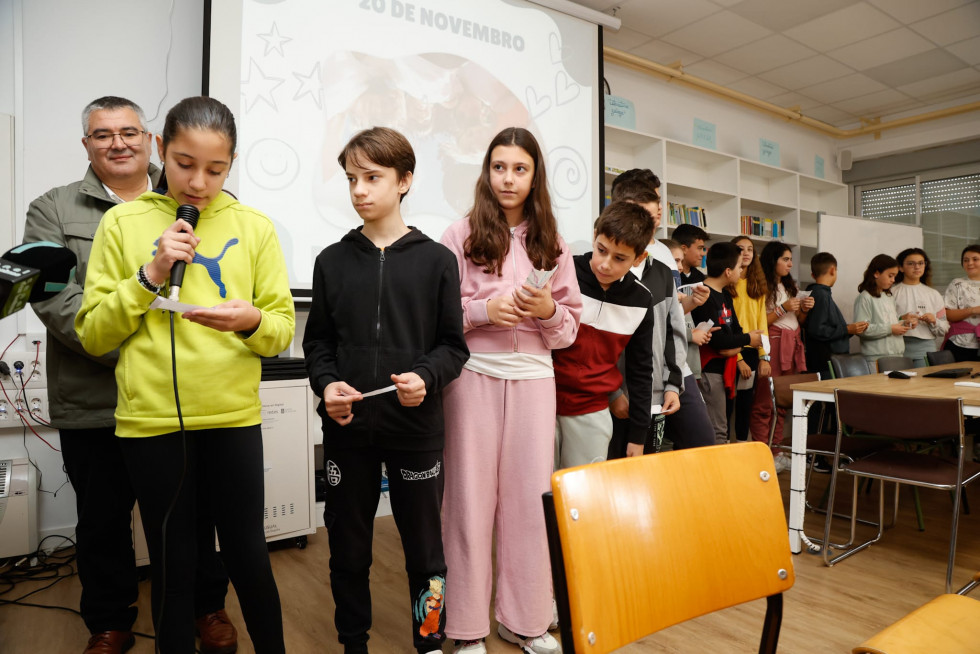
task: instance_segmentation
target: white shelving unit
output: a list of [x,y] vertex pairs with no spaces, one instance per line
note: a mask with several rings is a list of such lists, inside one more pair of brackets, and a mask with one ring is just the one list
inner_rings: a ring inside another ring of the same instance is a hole
[[[708,232],[712,240],[727,240],[742,233],[740,216],[751,215],[782,222],[784,232],[778,239],[789,244],[810,250],[816,247],[817,212],[847,214],[847,186],[715,151],[619,127],[607,126],[605,130],[605,180],[607,191],[618,172],[632,168],[651,168],[662,180],[661,194],[664,205],[664,217],[657,237],[667,237],[674,227],[669,222],[667,202],[702,207],[705,212]],[[752,239],[761,244],[773,239],[751,234]]]

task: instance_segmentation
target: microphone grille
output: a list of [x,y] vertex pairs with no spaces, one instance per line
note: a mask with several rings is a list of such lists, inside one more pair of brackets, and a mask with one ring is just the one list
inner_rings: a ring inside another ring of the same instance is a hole
[[192,228],[196,228],[200,213],[198,209],[194,206],[189,204],[185,204],[179,206],[176,212],[176,217],[183,220],[191,225]]

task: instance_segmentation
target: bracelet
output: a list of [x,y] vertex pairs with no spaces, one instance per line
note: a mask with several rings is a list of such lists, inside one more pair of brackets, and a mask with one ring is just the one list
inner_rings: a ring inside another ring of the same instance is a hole
[[153,283],[149,278],[145,270],[145,264],[138,269],[137,276],[139,283],[147,290],[156,294],[159,294],[163,287],[163,284],[158,285]]
[[776,305],[775,310],[775,312],[777,316],[777,318],[784,316],[786,314],[786,310],[780,305]]

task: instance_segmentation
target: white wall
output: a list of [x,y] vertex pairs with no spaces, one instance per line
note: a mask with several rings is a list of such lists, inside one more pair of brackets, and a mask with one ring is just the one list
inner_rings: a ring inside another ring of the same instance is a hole
[[606,64],[604,73],[613,94],[632,100],[636,111],[636,130],[687,143],[692,143],[694,117],[716,125],[716,143],[718,151],[752,160],[759,161],[759,139],[763,138],[780,144],[781,167],[808,175],[814,175],[815,155],[824,158],[825,179],[838,182],[842,179],[836,164],[836,141],[831,137],[752,108],[742,106],[676,82],[668,82],[628,68]]
[[[166,111],[181,98],[201,93],[203,5],[199,0],[90,0],[82,3],[69,0],[0,0],[0,112],[15,116],[15,209],[14,242],[21,241],[25,211],[31,200],[50,189],[82,178],[88,162],[82,144],[81,110],[89,101],[104,95],[122,95],[142,105],[152,132],[161,128]],[[67,485],[55,496],[43,492],[39,499],[39,526],[42,536],[53,533],[71,535],[75,521],[74,495]],[[30,453],[43,472],[43,490],[55,490],[65,481],[61,457],[28,432],[25,440]],[[30,310],[0,322],[0,350],[15,338],[14,350],[27,349],[18,335],[44,330]],[[22,430],[0,429],[0,457],[25,456]],[[45,429],[41,434],[57,448],[57,432]],[[0,225],[0,234],[11,232],[11,225]]]

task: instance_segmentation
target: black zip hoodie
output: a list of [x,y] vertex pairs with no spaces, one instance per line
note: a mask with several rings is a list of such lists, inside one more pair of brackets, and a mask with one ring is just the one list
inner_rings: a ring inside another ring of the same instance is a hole
[[323,250],[315,260],[312,301],[303,341],[306,366],[313,391],[321,398],[326,385],[341,380],[363,393],[391,385],[390,375],[415,371],[426,383],[426,397],[419,407],[401,407],[394,390],[352,404],[353,421],[342,427],[327,415],[322,399],[317,408],[323,422],[324,443],[341,447],[377,446],[402,450],[430,450],[443,448],[444,430],[441,390],[458,376],[469,355],[463,332],[458,266],[453,253],[415,228],[382,251],[357,229]]

